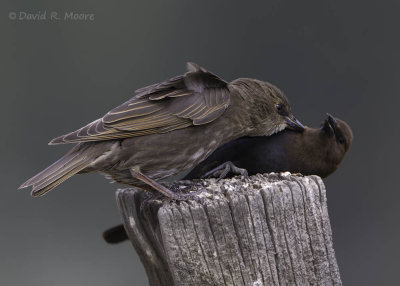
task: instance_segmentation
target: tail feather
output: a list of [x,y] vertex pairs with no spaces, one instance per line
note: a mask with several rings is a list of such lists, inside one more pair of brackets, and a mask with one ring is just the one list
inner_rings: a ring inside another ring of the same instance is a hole
[[77,173],[81,170],[85,168],[88,164],[84,164],[86,165],[81,165],[69,171],[70,172],[60,174],[56,177],[37,186],[33,184],[33,188],[31,192],[31,196],[36,197],[42,196],[57,186]]
[[42,171],[31,178],[24,183],[19,187],[19,189],[31,186],[40,182],[46,179],[47,178],[49,178],[49,174],[55,174],[62,168],[67,165],[75,158],[80,154],[76,153],[72,154],[68,153],[67,154]]
[[86,148],[79,148],[82,146],[77,146],[68,153],[47,168],[28,180],[19,187],[19,189],[27,187],[32,186],[31,196],[35,197],[42,196],[72,176],[85,168],[90,165],[93,159],[92,156],[88,156]]
[[63,164],[61,167],[51,171],[47,172],[47,176],[46,176],[39,180],[35,181],[34,185],[38,188],[39,188],[59,176],[67,173],[78,166],[80,162],[84,161],[85,158],[81,158],[81,160],[78,156],[77,160],[70,160],[67,164]]

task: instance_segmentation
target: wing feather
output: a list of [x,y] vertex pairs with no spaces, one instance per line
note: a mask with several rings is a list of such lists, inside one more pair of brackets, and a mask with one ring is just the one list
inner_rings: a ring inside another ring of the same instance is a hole
[[193,63],[188,63],[188,73],[171,78],[165,81],[136,90],[134,97],[121,105],[111,110],[101,118],[75,131],[53,139],[49,144],[57,144],[108,140],[147,135],[157,133],[163,133],[196,125],[206,124],[213,121],[222,115],[230,102],[230,93],[226,82],[203,68]]

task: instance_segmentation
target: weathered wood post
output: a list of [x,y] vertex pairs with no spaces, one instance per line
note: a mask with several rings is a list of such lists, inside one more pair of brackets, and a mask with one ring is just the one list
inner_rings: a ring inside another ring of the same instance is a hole
[[129,238],[140,257],[149,278],[150,285],[317,285],[342,285],[332,243],[332,235],[327,208],[326,193],[322,180],[318,176],[299,177],[288,173],[256,175],[245,179],[235,178],[218,181],[214,179],[193,181],[181,181],[170,187],[180,188],[203,189],[201,201],[177,202],[145,201],[146,193],[136,189],[125,189],[117,191],[117,200]]

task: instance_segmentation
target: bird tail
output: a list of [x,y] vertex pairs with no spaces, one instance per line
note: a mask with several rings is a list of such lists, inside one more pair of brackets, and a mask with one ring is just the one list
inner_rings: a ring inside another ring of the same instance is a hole
[[19,187],[19,189],[27,187],[32,186],[31,196],[36,197],[44,195],[51,190],[69,178],[85,168],[95,159],[91,155],[88,147],[83,144],[78,144],[65,155],[57,161],[33,177],[28,180]]

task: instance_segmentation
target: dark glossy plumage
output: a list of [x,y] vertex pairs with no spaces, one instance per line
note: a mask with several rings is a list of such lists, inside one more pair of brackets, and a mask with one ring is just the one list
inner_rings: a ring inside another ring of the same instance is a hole
[[300,173],[304,175],[317,175],[324,178],[335,171],[350,147],[353,137],[352,132],[348,124],[341,120],[328,116],[320,128],[315,129],[307,127],[302,133],[285,130],[268,137],[251,137],[241,138],[220,147],[215,151],[205,160],[195,167],[184,179],[192,179],[199,178],[211,170],[230,160],[237,167],[246,169],[249,175],[253,175],[258,173],[281,172],[288,171],[294,173]]
[[32,196],[43,195],[76,173],[83,173],[96,171],[104,173],[117,182],[152,190],[156,189],[171,197],[175,196],[156,182],[190,169],[209,155],[219,146],[242,136],[268,136],[289,126],[302,130],[302,126],[293,116],[287,99],[279,89],[269,83],[253,79],[239,79],[228,83],[195,64],[189,63],[187,73],[153,85],[137,90],[135,97],[110,111],[101,118],[75,131],[53,139],[49,144],[78,143],[70,152],[52,165],[24,183],[20,188],[32,186]]

